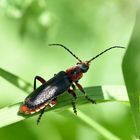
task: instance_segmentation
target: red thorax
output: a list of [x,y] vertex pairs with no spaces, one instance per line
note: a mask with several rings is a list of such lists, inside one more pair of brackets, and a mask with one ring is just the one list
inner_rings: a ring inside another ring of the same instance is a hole
[[72,66],[74,67],[70,67],[70,68],[66,70],[66,73],[72,82],[75,82],[82,78],[83,74],[80,68],[76,66]]

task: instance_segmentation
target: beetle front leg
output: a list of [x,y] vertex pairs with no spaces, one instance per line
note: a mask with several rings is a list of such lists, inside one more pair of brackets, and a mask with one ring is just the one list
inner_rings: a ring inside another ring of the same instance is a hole
[[73,84],[72,83],[72,87],[74,91],[76,90],[76,86]]
[[96,104],[96,101],[88,97],[82,86],[77,82],[75,82],[76,85],[81,92],[84,93],[86,99],[93,103],[94,104]]
[[46,79],[45,81],[42,77],[38,76],[35,76],[34,81],[34,90],[36,90],[36,80],[40,81],[43,85],[46,81]]
[[75,91],[69,88],[68,90],[68,94],[69,93],[75,98],[72,98],[72,105],[74,113],[77,115],[76,104],[76,99],[77,97],[75,92],[73,92]]

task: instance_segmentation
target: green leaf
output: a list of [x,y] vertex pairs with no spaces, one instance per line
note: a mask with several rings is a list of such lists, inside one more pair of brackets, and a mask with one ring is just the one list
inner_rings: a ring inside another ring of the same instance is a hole
[[[126,89],[124,86],[97,86],[95,87],[91,87],[85,88],[85,90],[89,97],[96,100],[97,102],[97,104],[103,102],[113,101],[117,101],[128,102],[128,99]],[[34,116],[35,115],[27,115],[19,114],[19,110],[20,108],[21,102],[10,106],[5,107],[0,110],[0,127],[5,127],[3,126],[9,125],[16,122],[23,120],[29,117]],[[70,95],[68,94],[63,94],[63,96],[60,96],[59,99],[58,104],[52,108],[46,111],[51,111],[61,112],[64,110],[65,110],[72,106],[71,105]],[[77,105],[83,105],[87,103],[89,103],[84,97],[82,93],[78,90],[76,91],[77,93],[78,98],[77,101]],[[38,113],[34,114],[37,115]],[[78,109],[78,106],[77,107]]]
[[20,89],[26,92],[32,91],[31,90],[32,85],[28,82],[21,78],[5,70],[1,68],[0,69],[0,76],[4,78],[6,80]]
[[137,136],[140,140],[140,9],[137,13],[134,29],[132,35],[130,42],[128,46],[128,48],[123,61],[123,69],[124,77],[127,89],[132,111],[135,124],[137,133]]

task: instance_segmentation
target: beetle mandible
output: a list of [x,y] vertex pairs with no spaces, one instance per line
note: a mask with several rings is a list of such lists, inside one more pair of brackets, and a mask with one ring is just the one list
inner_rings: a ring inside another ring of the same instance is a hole
[[[84,94],[85,98],[91,102],[92,103],[96,103],[95,100],[92,99],[88,97],[88,96],[81,85],[79,84],[79,80],[82,78],[83,74],[87,72],[89,68],[91,61],[92,61],[104,53],[114,48],[126,48],[124,47],[118,46],[114,46],[107,49],[100,53],[94,57],[87,61],[82,61],[65,46],[61,44],[49,44],[49,46],[53,46],[54,45],[62,47],[66,50],[72,55],[79,61],[75,66],[69,68],[65,71],[61,71],[48,81],[44,80],[42,77],[38,76],[37,75],[34,79],[34,88],[33,92],[26,97],[23,104],[20,107],[20,112],[24,114],[32,114],[40,111],[39,119],[38,117],[37,124],[38,124],[40,120],[42,115],[44,112],[46,107],[53,107],[57,102],[57,97],[66,91],[74,97],[72,100],[72,104],[73,108],[75,114],[77,114],[75,103],[77,97],[75,91],[76,85],[80,91]],[[36,88],[36,80],[40,81],[42,84],[40,87]]]

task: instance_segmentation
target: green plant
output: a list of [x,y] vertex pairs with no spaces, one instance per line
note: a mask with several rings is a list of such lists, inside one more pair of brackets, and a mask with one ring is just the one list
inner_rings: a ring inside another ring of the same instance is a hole
[[[1,139],[9,140],[11,137],[15,140],[29,139],[40,140],[48,139],[59,140],[65,139],[70,140],[78,140],[93,139],[98,140],[119,139],[130,140],[134,139],[135,134],[134,129],[134,125],[132,122],[131,115],[135,115],[135,124],[137,127],[137,138],[139,134],[139,103],[138,99],[139,83],[139,47],[135,48],[139,42],[138,35],[139,29],[134,29],[133,33],[131,38],[136,11],[137,8],[131,0],[123,0],[117,1],[113,0],[103,1],[105,0],[84,1],[80,0],[74,1],[59,0],[58,2],[50,0],[24,0],[26,1],[16,0],[11,1],[3,0],[0,3],[0,51],[0,94],[1,92],[0,101],[0,125],[1,129],[0,133]],[[87,60],[94,56],[105,49],[114,45],[127,46],[130,39],[130,43],[123,62],[123,71],[126,85],[132,108],[132,114],[130,114],[130,106],[123,80],[123,75],[121,69],[122,58],[125,51],[115,50],[101,57],[93,62],[88,73],[80,81],[89,96],[97,100],[96,106],[88,103],[77,89],[77,92],[79,97],[77,101],[78,117],[72,113],[71,103],[71,99],[68,95],[67,92],[60,97],[57,105],[46,112],[42,118],[40,125],[36,127],[36,121],[38,114],[30,116],[31,119],[18,113],[21,103],[24,99],[32,90],[32,82],[35,75],[39,75],[43,77],[47,80],[60,70],[64,70],[76,63],[74,59],[63,50],[59,48],[50,48],[45,44],[54,43],[61,43],[67,46],[79,57],[83,60]],[[16,132],[16,135],[12,135]],[[138,19],[137,17],[136,24]]]
[[130,101],[132,112],[133,117],[136,128],[137,133],[137,138],[139,138],[140,140],[140,46],[139,48],[140,40],[139,34],[140,32],[140,8],[137,13],[134,29],[129,43],[127,51],[124,58],[123,64],[123,68],[124,76],[128,92],[128,94]]

